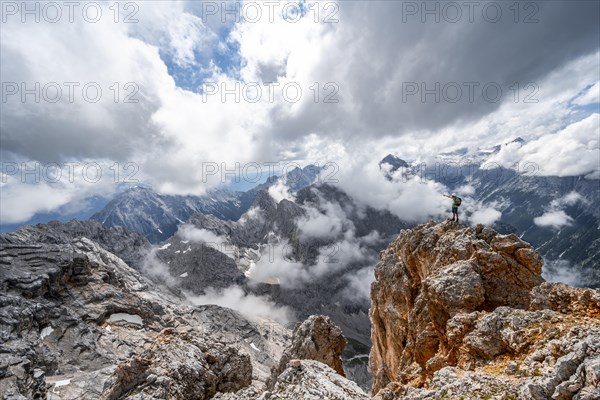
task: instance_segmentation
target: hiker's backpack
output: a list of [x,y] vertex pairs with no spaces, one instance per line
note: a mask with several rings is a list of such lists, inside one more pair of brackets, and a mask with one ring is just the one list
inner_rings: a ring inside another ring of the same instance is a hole
[[456,197],[454,201],[454,205],[456,206],[460,206],[462,202],[462,199],[460,197]]

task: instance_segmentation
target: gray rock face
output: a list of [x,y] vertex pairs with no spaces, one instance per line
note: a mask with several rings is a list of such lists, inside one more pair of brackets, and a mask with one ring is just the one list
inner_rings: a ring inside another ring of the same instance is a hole
[[334,370],[323,364],[317,361],[309,360],[303,360],[299,368],[290,367],[286,369],[279,375],[272,391],[267,392],[262,395],[261,399],[289,399],[318,400],[324,399],[339,400],[366,400],[370,398],[356,383],[352,382],[337,374]]
[[280,229],[292,235],[295,231],[294,219],[304,214],[304,210],[296,204],[285,200],[277,204],[265,189],[258,192],[249,212],[244,214],[238,221],[227,221],[219,219],[211,215],[201,214],[195,214],[187,221],[199,229],[206,229],[220,236],[228,238],[231,244],[241,247],[257,248],[259,244],[267,242],[269,233],[280,233]]
[[272,389],[278,377],[284,370],[288,368],[292,359],[309,360],[313,360],[321,362],[333,369],[342,376],[346,376],[343,369],[341,355],[346,345],[346,340],[342,333],[341,329],[333,323],[329,317],[320,315],[313,315],[297,326],[293,333],[291,345],[285,349],[277,367],[273,368],[267,387]]
[[325,364],[312,360],[302,360],[299,367],[288,367],[278,376],[273,388],[266,391],[258,391],[252,387],[232,393],[220,393],[215,396],[214,400],[320,400],[324,399],[331,400],[366,400],[370,398],[356,383],[341,376]]
[[56,244],[66,244],[77,238],[85,237],[95,242],[124,261],[138,270],[145,255],[151,246],[142,234],[121,227],[105,228],[100,222],[92,220],[83,221],[73,220],[66,223],[52,221],[46,224],[29,225],[10,233],[0,234],[0,244],[24,244],[33,243]]
[[216,395],[215,399],[226,400],[241,399],[245,400],[286,399],[332,399],[356,400],[369,398],[356,383],[345,378],[342,365],[341,354],[346,344],[340,328],[335,325],[328,316],[314,315],[298,325],[294,331],[291,342],[284,351],[279,363],[272,368],[266,391],[260,391],[253,387],[246,388],[236,392]]
[[23,243],[15,244],[4,240],[0,247],[0,396],[4,399],[46,398],[51,399],[209,399],[219,392],[236,391],[251,385],[263,386],[268,374],[261,365],[272,366],[281,353],[285,340],[275,331],[267,333],[259,326],[246,320],[234,311],[215,306],[194,307],[182,304],[182,300],[163,290],[96,243],[86,238],[79,238],[64,244]]
[[178,288],[197,294],[204,294],[205,290],[211,287],[216,289],[243,284],[246,280],[243,272],[239,270],[233,259],[209,244],[187,241],[176,235],[151,252],[147,262],[152,262],[154,258],[161,264],[161,268],[165,268],[175,281],[173,284]]
[[153,398],[208,399],[218,392],[231,392],[250,385],[252,380],[252,367],[249,356],[239,354],[234,348],[208,342],[195,336],[194,332],[179,332],[168,327],[160,333],[150,347],[138,356],[134,356],[123,362],[119,363],[105,384],[106,389],[102,393],[101,399],[116,399],[124,397],[144,399]]
[[[219,219],[236,221],[255,203],[255,197],[282,178],[273,176],[265,182],[245,192],[235,191],[224,189],[214,189],[202,196],[183,196],[158,194],[150,188],[142,186],[133,187],[119,194],[100,211],[95,214],[90,218],[101,222],[105,227],[123,227],[141,233],[154,244],[166,240],[176,232],[178,225],[188,220],[191,215],[200,213],[214,216]],[[301,190],[314,182],[321,168],[313,165],[309,165],[301,169],[297,168],[287,171],[286,178],[288,186],[293,191]]]

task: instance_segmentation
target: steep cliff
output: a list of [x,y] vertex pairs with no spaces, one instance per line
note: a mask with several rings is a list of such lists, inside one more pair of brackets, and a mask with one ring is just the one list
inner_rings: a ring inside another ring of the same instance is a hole
[[598,384],[600,376],[600,293],[589,289],[575,289],[562,284],[544,283],[541,277],[542,259],[531,246],[514,235],[501,235],[483,225],[473,228],[448,222],[437,224],[432,222],[409,230],[403,230],[395,241],[381,253],[371,290],[372,349],[370,356],[370,365],[374,380],[373,391],[377,399],[431,399],[435,398],[478,399],[482,398],[531,399],[600,399]]

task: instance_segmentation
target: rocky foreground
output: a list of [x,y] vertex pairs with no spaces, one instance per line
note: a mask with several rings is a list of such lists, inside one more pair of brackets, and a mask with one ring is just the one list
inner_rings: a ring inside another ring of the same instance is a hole
[[[174,400],[224,398],[242,399],[267,398],[319,398],[346,399],[348,394],[369,398],[355,383],[343,378],[341,354],[347,342],[341,331],[327,316],[312,316],[291,331],[272,320],[249,320],[234,310],[213,305],[195,306],[188,303],[178,290],[147,278],[115,254],[126,255],[139,262],[148,243],[132,232],[103,228],[94,221],[31,226],[13,233],[0,235],[0,399],[170,399]],[[301,358],[301,364],[289,368],[290,361]]]
[[32,238],[3,235],[0,239],[0,399],[209,399],[219,392],[229,392],[252,386],[262,388],[289,339],[289,331],[272,321],[260,322],[247,320],[236,311],[211,305],[201,306],[186,305],[184,299],[147,279],[97,243],[85,238],[76,238],[62,244],[26,243]]
[[296,400],[489,399],[600,399],[600,291],[544,282],[541,277],[542,259],[529,245],[513,235],[502,235],[482,226],[472,228],[447,222],[436,224],[432,222],[403,232],[380,256],[371,290],[372,349],[369,362],[374,381],[371,396],[346,377],[340,357],[347,342],[338,326],[327,316],[312,316],[296,326],[293,332],[272,321],[250,321],[233,310],[212,305],[192,306],[177,290],[146,278],[115,254],[138,257],[148,245],[134,238],[119,240],[119,235],[129,236],[128,232],[103,231],[101,227],[82,225],[31,228],[18,234],[0,234],[0,399],[140,399]]
[[378,400],[399,399],[600,399],[600,291],[574,288],[562,284],[544,282],[541,277],[542,259],[531,246],[514,235],[501,235],[483,226],[471,228],[446,222],[440,224],[430,223],[411,230],[403,230],[396,241],[380,254],[380,260],[375,269],[376,278],[371,291],[372,350],[369,360],[374,380],[373,393]]

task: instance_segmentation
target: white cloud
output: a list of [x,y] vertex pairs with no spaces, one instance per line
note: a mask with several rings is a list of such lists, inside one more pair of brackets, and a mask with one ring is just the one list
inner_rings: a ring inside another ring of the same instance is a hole
[[26,184],[9,184],[2,188],[2,195],[0,211],[0,218],[4,224],[10,224],[17,223],[28,220],[34,216],[37,212],[48,212],[53,211],[69,203],[73,198],[72,194],[59,189],[43,183],[38,185]]
[[374,154],[382,154],[365,145],[363,151],[359,152],[355,151],[338,162],[339,172],[330,178],[337,180],[336,184],[360,204],[368,205],[379,210],[389,210],[403,221],[414,222],[422,222],[430,218],[438,218],[446,212],[446,199],[441,195],[447,191],[444,186],[431,180],[422,179],[418,176],[401,178],[389,182],[380,171]]
[[142,271],[147,275],[153,278],[155,278],[160,282],[165,284],[168,286],[175,286],[177,283],[176,279],[170,274],[168,266],[161,261],[156,255],[158,251],[160,251],[159,247],[155,246],[145,255],[142,265]]
[[[545,19],[538,24],[486,23],[397,24],[402,2],[382,2],[375,6],[362,2],[318,2],[320,22],[315,24],[312,11],[295,24],[285,20],[276,12],[274,21],[219,24],[220,15],[204,22],[198,12],[199,4],[192,2],[141,2],[137,24],[114,23],[109,3],[102,3],[105,17],[98,23],[70,22],[21,24],[17,16],[1,28],[3,80],[18,82],[98,82],[105,92],[100,102],[21,103],[18,95],[2,105],[2,150],[23,159],[53,162],[75,159],[105,159],[137,162],[142,177],[163,193],[200,194],[222,183],[220,174],[206,176],[202,163],[215,162],[228,164],[291,159],[340,162],[340,185],[365,204],[388,209],[407,221],[419,221],[444,211],[435,185],[412,181],[380,184],[369,166],[393,149],[414,158],[460,146],[494,145],[519,135],[534,140],[518,158],[545,164],[543,173],[578,174],[599,171],[591,158],[599,148],[592,135],[599,124],[587,118],[562,130],[572,117],[569,103],[596,78],[598,69],[596,5],[591,2],[573,7],[555,1],[542,4]],[[402,84],[408,82],[459,81],[489,82],[500,79],[506,93],[500,102],[455,103],[402,102]],[[231,89],[238,84],[275,80],[281,85],[298,82],[304,93],[296,104],[285,100],[278,89],[272,102],[266,94],[256,103],[210,95],[205,102],[201,94],[177,87],[172,67],[185,68],[192,86],[203,77]],[[128,81],[137,84],[139,103],[114,102],[111,86],[117,81],[122,101]],[[62,201],[53,199],[48,204],[24,203],[21,220],[33,212],[59,208]],[[217,66],[224,44],[240,47],[229,69]],[[527,81],[539,85],[538,104],[523,103]],[[597,83],[574,101],[577,105],[596,101]],[[338,103],[324,103],[327,82],[334,84]],[[520,101],[514,102],[510,88],[517,81],[521,83]],[[336,24],[322,21],[332,8],[338,11]],[[233,27],[229,37],[219,39],[217,32]],[[566,59],[556,48],[569,48],[570,59]],[[196,56],[215,62],[197,65]],[[521,40],[533,30],[532,41]],[[577,21],[573,29],[563,21]],[[556,158],[557,162],[546,166],[547,160]],[[504,63],[489,63],[499,57]],[[48,190],[39,185],[40,195]]]
[[45,164],[34,162],[20,165],[4,163],[3,167],[6,173],[1,174],[3,181],[0,192],[0,219],[3,224],[19,223],[30,219],[38,212],[55,212],[67,214],[74,213],[85,210],[89,205],[86,200],[89,196],[97,195],[108,197],[115,191],[113,171],[109,169],[111,164],[100,161],[91,163],[67,164]]
[[501,212],[491,207],[483,208],[477,210],[470,216],[470,220],[472,224],[479,224],[490,225],[499,220],[502,214]]
[[316,263],[307,268],[311,279],[317,279],[327,274],[347,269],[351,264],[360,263],[368,264],[376,261],[369,258],[373,255],[365,246],[361,239],[356,237],[354,228],[346,231],[341,239],[331,244],[319,248],[318,258]]
[[269,245],[263,249],[259,259],[250,268],[246,274],[249,278],[259,282],[277,282],[285,287],[297,287],[311,279],[302,262],[294,261],[291,257],[292,246],[287,242],[283,241],[275,245]]
[[374,269],[371,265],[371,267],[366,267],[357,271],[356,273],[347,275],[346,279],[347,278],[349,282],[349,286],[346,292],[347,297],[351,299],[370,299],[371,287],[371,283],[375,280]]
[[206,294],[198,296],[188,294],[187,299],[195,305],[214,304],[223,307],[230,308],[239,312],[248,319],[255,322],[259,322],[266,317],[285,325],[293,319],[293,314],[289,308],[284,306],[279,306],[265,296],[258,296],[251,294],[246,294],[239,286],[231,286],[221,290],[217,290],[210,288],[206,290]]
[[600,102],[600,81],[598,81],[592,85],[572,102],[577,105],[583,106],[591,104],[596,104]]
[[295,201],[295,196],[290,190],[283,178],[279,178],[277,182],[269,187],[268,192],[269,194],[275,201],[277,203],[284,199],[291,201]]
[[589,202],[582,195],[575,191],[571,191],[562,197],[557,199],[552,200],[545,213],[541,216],[534,218],[534,223],[541,227],[550,227],[554,229],[558,229],[564,226],[572,225],[573,218],[566,214],[566,213],[563,209],[567,206],[572,206],[579,202],[586,204]]
[[475,194],[476,191],[474,186],[467,184],[460,187],[459,187],[455,190],[458,195],[461,196],[471,195]]
[[549,282],[561,282],[573,286],[580,286],[582,277],[581,275],[573,265],[567,260],[546,260],[545,258],[542,273],[542,277]]
[[[342,208],[340,204],[331,202],[324,199],[318,189],[313,189],[317,197],[317,203],[308,203],[304,205],[305,215],[296,221],[301,240],[299,251],[301,255],[299,260],[292,245],[286,241],[276,244],[270,244],[262,249],[260,259],[251,266],[248,272],[248,277],[257,281],[277,282],[286,287],[298,287],[307,282],[313,282],[325,275],[364,265],[370,265],[374,263],[373,254],[369,248],[380,241],[380,234],[375,230],[362,237],[356,237],[356,229],[352,221],[347,217],[347,213],[354,210]],[[315,254],[315,260],[308,256]]]
[[200,18],[187,13],[178,14],[176,19],[168,21],[169,41],[170,46],[173,50],[175,55],[174,60],[180,65],[191,65],[196,64],[194,51],[203,51],[206,43],[216,39],[216,34],[205,27]]
[[536,171],[537,175],[565,176],[588,175],[596,178],[600,177],[600,163],[597,156],[600,151],[600,142],[598,135],[600,128],[600,114],[595,113],[580,121],[575,122],[555,133],[543,135],[538,139],[528,142],[521,146],[517,144],[504,146],[498,154],[490,158],[488,162],[496,162],[505,167],[511,167],[517,163],[521,164],[532,163],[537,166]]
[[312,238],[319,239],[333,239],[339,236],[346,227],[347,229],[349,222],[343,209],[337,204],[329,202],[323,202],[318,208],[313,206],[305,207],[306,214],[298,218],[296,222],[301,236],[306,239]]
[[561,227],[570,225],[574,220],[569,216],[562,210],[557,210],[555,211],[549,211],[543,214],[542,216],[534,218],[534,223],[541,227],[551,227],[557,229],[561,228]]
[[185,240],[189,240],[193,242],[200,243],[216,244],[220,249],[222,245],[228,244],[227,238],[222,237],[208,230],[204,229],[199,229],[193,226],[194,225],[184,224],[179,227],[177,233],[179,236]]
[[249,224],[261,224],[264,219],[264,211],[257,206],[253,206],[240,217],[239,222],[242,225]]
[[573,205],[580,201],[583,202],[587,202],[587,201],[582,195],[575,191],[571,191],[564,196],[560,199],[558,201],[559,204],[569,205]]

